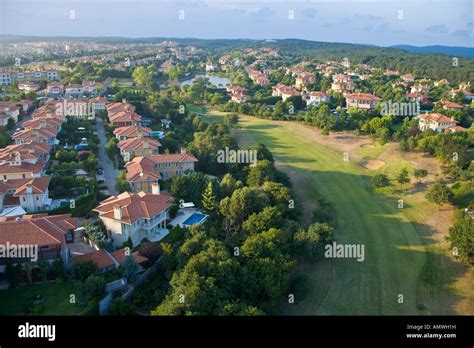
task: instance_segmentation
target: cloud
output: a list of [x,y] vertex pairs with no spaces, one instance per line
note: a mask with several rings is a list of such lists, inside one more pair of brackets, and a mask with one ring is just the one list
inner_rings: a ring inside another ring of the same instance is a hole
[[436,33],[440,34],[447,33],[448,31],[447,27],[444,25],[441,24],[437,25],[432,25],[427,27],[426,30],[428,32],[432,33]]
[[470,38],[471,35],[469,31],[467,30],[457,30],[452,33],[453,36],[461,38]]
[[311,19],[315,18],[318,12],[315,8],[305,8],[303,11],[303,16]]

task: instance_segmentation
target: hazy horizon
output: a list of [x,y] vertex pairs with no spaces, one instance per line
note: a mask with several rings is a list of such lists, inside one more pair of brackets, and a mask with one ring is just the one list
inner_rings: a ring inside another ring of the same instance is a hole
[[41,0],[0,0],[2,17],[0,34],[7,35],[39,36],[151,38],[155,37],[213,39],[250,39],[257,40],[293,38],[314,41],[348,43],[384,46],[403,44],[418,46],[436,45],[473,47],[474,37],[473,2],[468,0],[440,1],[414,0],[340,1],[330,2],[325,0],[292,2],[277,0],[255,2],[244,0],[225,2],[221,0],[162,1],[142,0],[135,1],[123,0],[103,0],[97,3],[91,0],[75,1]]

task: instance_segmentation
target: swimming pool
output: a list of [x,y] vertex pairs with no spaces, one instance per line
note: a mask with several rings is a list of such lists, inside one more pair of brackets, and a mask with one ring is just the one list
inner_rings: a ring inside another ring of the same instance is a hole
[[194,212],[191,216],[189,216],[183,223],[183,225],[187,226],[191,226],[191,225],[203,223],[207,218],[209,216],[199,213]]

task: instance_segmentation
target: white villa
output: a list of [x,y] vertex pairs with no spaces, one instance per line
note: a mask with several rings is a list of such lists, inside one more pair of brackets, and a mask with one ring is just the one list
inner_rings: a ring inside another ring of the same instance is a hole
[[125,192],[116,196],[112,196],[102,202],[93,210],[98,213],[100,218],[106,227],[108,236],[112,239],[115,245],[120,246],[130,237],[134,246],[138,245],[145,238],[151,241],[159,241],[169,233],[166,227],[166,221],[168,218],[168,211],[172,198],[170,194],[166,192],[160,193],[159,184],[155,183],[152,187],[152,193],[141,192],[137,193]]

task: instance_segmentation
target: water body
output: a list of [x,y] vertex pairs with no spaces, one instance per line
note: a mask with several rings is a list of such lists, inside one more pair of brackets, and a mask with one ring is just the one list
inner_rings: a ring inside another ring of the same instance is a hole
[[208,79],[210,83],[216,87],[221,87],[223,88],[231,84],[231,82],[229,78],[217,76],[215,75],[196,75],[195,77],[185,80],[180,83],[180,85],[188,85],[192,84],[195,79],[199,77],[206,78]]

